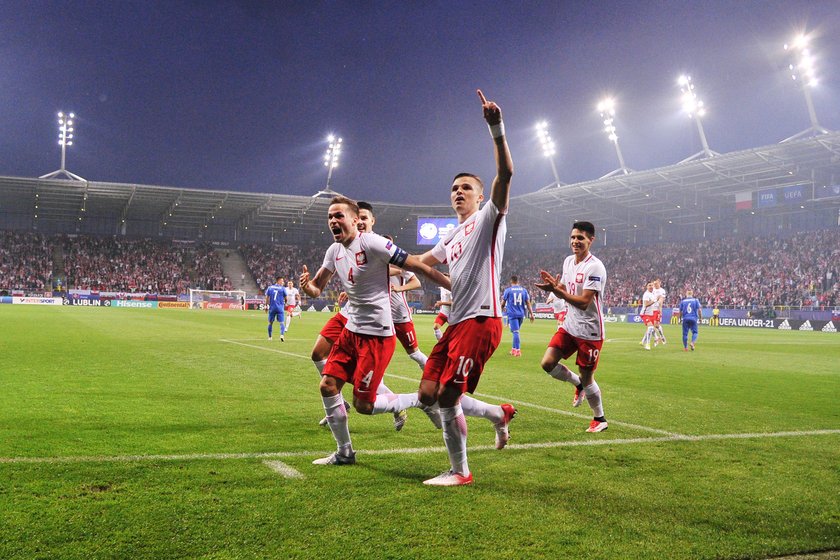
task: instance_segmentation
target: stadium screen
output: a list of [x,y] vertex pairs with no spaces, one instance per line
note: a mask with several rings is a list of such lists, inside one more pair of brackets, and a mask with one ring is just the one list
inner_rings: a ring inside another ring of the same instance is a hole
[[451,217],[444,218],[438,217],[422,217],[417,219],[417,245],[436,245],[439,241],[447,236],[458,224],[457,218]]

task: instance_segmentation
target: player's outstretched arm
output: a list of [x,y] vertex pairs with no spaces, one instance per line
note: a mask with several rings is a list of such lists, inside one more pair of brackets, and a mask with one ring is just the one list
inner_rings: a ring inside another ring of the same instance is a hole
[[510,184],[513,173],[513,162],[506,139],[501,111],[498,105],[494,102],[487,100],[480,89],[476,91],[482,104],[483,114],[490,129],[494,144],[494,152],[497,172],[492,184],[490,197],[494,205],[503,213],[507,210],[509,203]]
[[409,291],[421,288],[421,283],[418,276],[414,275],[410,281],[403,285],[399,286],[393,286],[392,291],[397,293]]
[[310,297],[317,298],[321,293],[329,281],[333,274],[333,272],[325,268],[321,267],[316,274],[314,278],[310,278],[310,274],[306,265],[303,265],[302,273],[299,278],[299,283],[302,291],[303,291]]
[[451,282],[449,278],[438,270],[433,268],[427,264],[419,257],[412,255],[408,255],[403,268],[417,274],[421,274],[425,276],[435,283],[449,290],[451,289]]

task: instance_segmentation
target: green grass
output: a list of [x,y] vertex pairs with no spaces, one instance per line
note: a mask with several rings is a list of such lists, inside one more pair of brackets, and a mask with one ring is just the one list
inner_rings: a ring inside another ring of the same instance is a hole
[[[316,424],[323,414],[309,349],[329,314],[309,313],[295,321],[285,343],[266,341],[263,313],[4,306],[0,315],[0,558],[588,558],[755,558],[840,548],[840,338],[837,334],[703,328],[696,353],[682,351],[678,326],[665,326],[670,343],[647,353],[638,346],[641,326],[610,325],[597,376],[611,428],[602,434],[586,434],[589,408],[571,409],[572,387],[549,378],[537,365],[554,326],[547,320],[523,327],[523,358],[509,357],[509,332],[484,373],[477,392],[518,403],[509,449],[493,451],[493,428],[483,419],[469,419],[470,464],[477,482],[471,488],[427,488],[420,483],[448,467],[441,436],[420,411],[411,411],[404,431],[394,433],[390,416],[349,416],[358,465],[340,468],[316,467],[310,461],[335,449],[330,433]],[[384,381],[396,392],[414,392],[421,372],[399,347]],[[278,459],[302,473],[303,479],[287,479],[268,468],[260,457],[163,457],[175,455],[288,453]],[[703,436],[749,433],[806,432],[836,429],[831,433],[705,440]],[[422,350],[432,349],[431,316],[416,320]],[[85,460],[12,461],[8,458],[74,458]],[[663,431],[701,439],[669,438]],[[383,453],[402,449],[420,449],[413,453]]]

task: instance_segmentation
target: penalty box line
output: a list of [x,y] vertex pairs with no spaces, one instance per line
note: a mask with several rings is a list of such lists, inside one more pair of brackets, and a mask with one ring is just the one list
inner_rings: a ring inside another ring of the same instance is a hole
[[[163,454],[155,455],[87,456],[43,457],[0,457],[0,464],[62,464],[85,463],[120,463],[166,461],[227,460],[261,460],[320,457],[324,455],[325,451],[289,451],[287,452],[232,453]],[[594,439],[574,441],[539,442],[507,445],[506,449],[515,450],[551,449],[555,448],[624,445],[677,442],[684,443],[729,440],[758,439],[793,437],[808,437],[840,434],[840,429],[827,429],[823,430],[719,434],[711,434],[692,436],[676,436],[640,438],[608,439]],[[398,448],[374,450],[357,450],[357,456],[372,456],[403,455],[445,452],[445,447],[439,446],[413,448]],[[469,451],[497,451],[494,445],[469,446]],[[279,470],[289,467],[278,461],[270,467]],[[297,476],[287,472],[286,476]]]
[[[590,416],[545,406],[520,400],[508,399],[503,397],[482,393],[473,393],[478,397],[492,399],[500,402],[507,403],[533,408],[544,411],[588,420]],[[656,428],[625,422],[614,420],[608,420],[614,425],[663,435],[671,437],[680,437],[680,434]],[[220,339],[220,341],[261,350],[278,353],[304,359],[310,360],[310,356],[297,354],[263,346],[255,345],[228,339]],[[418,379],[406,377],[390,373],[386,373],[386,377],[419,383]]]

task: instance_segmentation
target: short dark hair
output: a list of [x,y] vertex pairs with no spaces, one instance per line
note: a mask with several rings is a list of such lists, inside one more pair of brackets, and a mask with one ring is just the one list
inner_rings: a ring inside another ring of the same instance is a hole
[[374,214],[373,208],[371,204],[365,201],[358,201],[357,203],[359,210],[365,209],[365,210],[369,211],[371,215],[375,215]]
[[518,283],[518,276],[516,275],[512,275],[511,278],[511,282],[516,283]]
[[359,213],[359,206],[357,202],[347,197],[340,195],[333,197],[330,201],[330,205],[337,204],[342,204],[347,205],[357,217]]
[[276,281],[284,279],[285,278],[281,275],[277,275],[275,278]]
[[484,189],[484,185],[480,177],[474,174],[466,172],[460,172],[453,178],[453,182],[458,179],[464,177],[468,177],[476,179],[479,185],[482,190]]
[[588,234],[590,238],[595,238],[595,226],[591,222],[585,221],[577,221],[572,225],[572,229],[576,229],[580,231],[584,232]]

